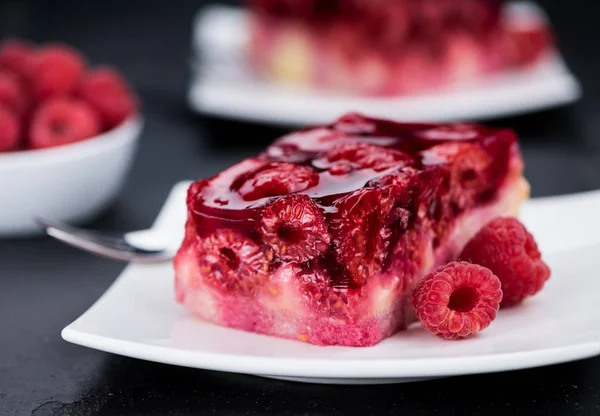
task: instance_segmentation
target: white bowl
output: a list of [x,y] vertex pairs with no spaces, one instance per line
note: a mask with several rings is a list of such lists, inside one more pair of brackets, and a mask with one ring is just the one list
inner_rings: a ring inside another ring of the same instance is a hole
[[134,117],[108,132],[87,140],[72,144],[49,149],[26,151],[0,154],[0,237],[36,235],[41,232],[35,221],[35,217],[41,217],[75,223],[91,219],[109,206],[117,196],[129,172],[133,160],[143,123],[141,117]]

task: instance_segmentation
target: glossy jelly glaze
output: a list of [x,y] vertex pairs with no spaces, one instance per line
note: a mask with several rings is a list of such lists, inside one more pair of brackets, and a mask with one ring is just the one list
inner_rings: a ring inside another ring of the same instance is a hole
[[534,64],[548,54],[553,43],[547,23],[537,18],[503,13],[502,2],[495,0],[351,0],[347,1],[333,0],[255,0],[250,2],[253,13],[250,48],[249,54],[256,69],[265,75],[276,80],[373,95],[394,95],[411,94],[467,82],[488,73],[507,68],[519,68]]
[[211,179],[198,181],[190,187],[187,203],[189,212],[185,239],[175,261],[177,298],[191,311],[203,318],[222,325],[325,345],[370,346],[409,324],[413,318],[409,294],[422,276],[433,267],[454,259],[467,241],[491,218],[501,215],[513,215],[528,191],[522,178],[522,164],[514,132],[465,124],[447,125],[401,124],[348,114],[329,126],[306,129],[283,137],[258,156],[241,162]]

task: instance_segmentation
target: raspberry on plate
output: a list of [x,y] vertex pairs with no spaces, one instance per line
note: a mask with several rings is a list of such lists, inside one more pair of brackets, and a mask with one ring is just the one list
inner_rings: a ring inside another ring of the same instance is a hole
[[74,92],[80,83],[84,73],[85,65],[85,60],[79,52],[65,45],[48,45],[36,51],[32,58],[32,63],[28,76],[31,86],[32,91],[37,100],[42,101],[50,97],[66,95]]
[[88,73],[84,78],[80,87],[79,92],[80,96],[92,106],[98,113],[102,119],[105,128],[109,129],[115,127],[137,111],[138,104],[126,81],[116,70],[109,67],[100,67]]
[[512,306],[541,291],[545,283],[549,279],[551,271],[541,258],[541,254],[533,237],[521,223],[516,218],[496,218],[483,227],[467,245],[460,256],[462,260],[470,261],[488,268],[500,279],[504,296],[502,302],[502,307]]
[[57,98],[45,102],[37,111],[34,115],[29,136],[30,147],[34,149],[48,148],[76,142],[93,137],[100,133],[100,123],[97,115],[94,110],[85,103],[81,101],[64,98]]
[[16,150],[19,144],[21,132],[20,124],[15,114],[1,105],[0,106],[0,152]]
[[[456,258],[466,243],[491,219],[503,215],[514,215],[528,194],[528,187],[522,175],[523,165],[514,132],[473,125],[402,124],[350,114],[329,125],[302,130],[280,139],[258,156],[245,160],[210,179],[198,181],[190,187],[187,200],[188,215],[184,240],[175,259],[177,300],[197,316],[220,325],[323,345],[370,346],[407,327],[415,318],[412,302],[413,289],[427,273]],[[467,323],[457,331],[463,336],[481,329],[485,323],[482,316]],[[464,302],[459,290],[456,302]],[[460,204],[460,209],[452,209],[453,204]]]
[[489,269],[466,262],[452,262],[437,269],[422,280],[415,290],[413,296],[413,305],[417,316],[423,327],[435,335],[445,339],[466,338],[488,327],[495,318],[502,298],[502,293],[500,281]]

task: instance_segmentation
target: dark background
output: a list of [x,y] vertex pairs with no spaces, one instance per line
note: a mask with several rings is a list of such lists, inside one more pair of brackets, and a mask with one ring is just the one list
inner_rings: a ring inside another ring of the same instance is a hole
[[[45,238],[0,242],[0,414],[67,415],[192,414],[255,415],[355,414],[460,415],[481,414],[600,415],[600,358],[556,366],[516,372],[455,378],[412,384],[370,387],[345,387],[293,384],[251,377],[195,370],[133,360],[68,344],[60,338],[60,330],[87,309],[113,281],[123,266],[79,252]],[[179,180],[209,176],[258,150],[285,130],[224,120],[208,119],[189,113],[184,102],[189,74],[191,20],[203,1],[171,0],[91,1],[0,1],[0,36],[16,35],[38,41],[66,41],[85,52],[92,63],[112,63],[123,69],[141,96],[147,121],[139,156],[125,190],[115,207],[91,226],[103,229],[143,229],[151,224],[172,185]],[[534,196],[565,193],[600,188],[600,105],[599,2],[595,0],[540,0],[553,20],[566,60],[582,81],[585,97],[575,106],[511,119],[495,120],[493,124],[516,128],[520,134]]]

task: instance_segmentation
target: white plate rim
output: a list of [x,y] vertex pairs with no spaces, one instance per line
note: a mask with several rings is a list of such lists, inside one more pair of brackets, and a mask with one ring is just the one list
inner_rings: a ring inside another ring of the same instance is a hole
[[338,361],[332,360],[252,357],[177,350],[165,347],[144,345],[142,349],[138,343],[107,338],[102,336],[85,333],[72,328],[72,324],[63,329],[61,336],[69,342],[94,349],[148,361],[194,368],[243,374],[306,378],[421,378],[455,376],[510,371],[557,364],[594,357],[600,354],[600,340],[596,342],[591,341],[575,345],[513,353],[491,354],[481,356],[469,357],[469,365],[465,367],[465,357],[420,359],[348,360]]

